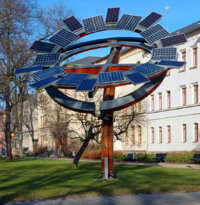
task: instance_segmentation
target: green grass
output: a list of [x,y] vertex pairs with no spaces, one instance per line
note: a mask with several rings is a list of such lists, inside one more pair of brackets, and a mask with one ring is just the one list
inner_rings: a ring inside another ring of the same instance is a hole
[[0,158],[0,203],[4,203],[8,201],[22,201],[30,199],[37,199],[67,196],[72,197],[78,196],[99,195],[110,194],[117,195],[133,193],[153,193],[160,192],[185,191],[200,190],[200,171],[196,170],[190,170],[155,167],[137,166],[119,165],[115,165],[115,174],[120,180],[108,181],[93,181],[101,175],[101,164],[80,162],[79,167],[77,168],[70,168],[71,162],[67,161],[48,160],[40,159],[14,159],[10,162],[6,162],[4,158]]

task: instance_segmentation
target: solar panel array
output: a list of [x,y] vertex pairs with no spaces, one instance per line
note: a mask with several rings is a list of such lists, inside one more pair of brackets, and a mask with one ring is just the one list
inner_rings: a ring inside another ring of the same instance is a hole
[[15,75],[22,75],[31,74],[35,72],[37,72],[41,70],[42,70],[42,66],[36,66],[34,67],[30,67],[18,69],[15,69]]
[[93,17],[92,17],[84,19],[83,18],[83,22],[85,29],[85,33],[87,34],[95,32],[101,30],[105,30],[106,28],[104,20],[102,15],[97,16]]
[[187,40],[184,34],[180,34],[178,35],[162,39],[161,38],[161,42],[164,48],[165,47],[172,46],[177,44],[186,43],[187,41]]
[[58,45],[64,49],[68,46],[73,42],[79,38],[79,36],[73,33],[66,30],[67,29],[63,29],[61,30],[56,34],[49,39],[49,41],[50,41]]
[[117,23],[118,21],[120,8],[108,8],[106,18],[106,23]]
[[174,61],[167,61],[163,60],[161,61],[156,65],[167,66],[182,67],[183,66],[187,63],[186,62]]
[[130,70],[138,72],[148,76],[148,75],[152,75],[153,74],[161,71],[165,69],[164,68],[160,66],[155,65],[150,63],[144,63],[146,64],[142,64],[138,66],[131,68]]
[[123,15],[115,27],[115,29],[122,29],[126,30],[135,31],[135,29],[138,24],[141,20],[142,18],[141,16],[137,16],[125,14],[123,14]]
[[153,49],[152,56],[151,60],[176,60],[177,56],[177,49],[175,48],[155,48],[157,49]]
[[97,83],[97,79],[86,79],[82,81],[79,85],[76,90],[76,92],[91,91],[93,91],[94,88],[96,83]]
[[90,74],[80,73],[70,73],[68,74],[62,78],[62,79],[57,82],[57,84],[65,84],[76,85],[80,83],[81,81],[90,76]]
[[55,44],[52,44],[44,42],[39,41],[35,41],[31,47],[30,46],[30,50],[31,50],[47,53],[51,53],[54,49],[56,46]]
[[65,74],[65,71],[62,69],[58,67],[54,67],[50,68],[37,72],[31,75],[34,77],[39,80],[47,78],[51,76],[57,76]]
[[99,73],[98,75],[99,79],[99,83],[109,83],[113,82],[124,81],[124,79],[123,72],[121,71],[116,71],[114,72]]
[[35,61],[32,66],[36,66],[39,65],[44,66],[48,66],[55,65],[58,61],[60,57],[60,54],[38,54]]
[[125,75],[126,79],[127,78],[135,85],[143,83],[150,82],[150,80],[141,74],[137,72],[136,73]]
[[83,27],[79,21],[73,16],[70,17],[63,20],[63,21],[69,29],[73,32],[78,30],[82,28],[83,28]]
[[163,38],[169,34],[169,32],[163,28],[160,24],[158,24],[150,28],[145,31],[140,33],[141,36],[150,44],[151,44],[162,38]]
[[31,87],[38,89],[43,89],[50,86],[51,85],[60,79],[61,78],[59,78],[52,76],[50,77],[49,77],[35,83],[31,84]]
[[155,12],[152,12],[152,13],[148,15],[145,19],[140,22],[139,25],[147,29],[148,28],[155,24],[157,22],[162,18],[162,15],[159,14]]

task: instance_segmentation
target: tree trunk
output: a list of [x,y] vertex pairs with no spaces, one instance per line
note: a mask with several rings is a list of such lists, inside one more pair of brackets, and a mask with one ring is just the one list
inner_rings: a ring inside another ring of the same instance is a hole
[[6,161],[8,161],[12,160],[12,155],[11,142],[11,138],[10,123],[11,123],[10,116],[11,118],[10,114],[11,115],[9,102],[9,98],[10,88],[8,84],[6,86],[6,97],[5,95],[6,99],[5,97],[6,103],[6,137],[5,135],[6,139]]
[[78,166],[78,161],[79,163],[80,158],[87,147],[89,143],[90,139],[86,139],[83,143],[77,154],[76,156],[75,154],[75,157],[71,166],[72,167],[74,168]]

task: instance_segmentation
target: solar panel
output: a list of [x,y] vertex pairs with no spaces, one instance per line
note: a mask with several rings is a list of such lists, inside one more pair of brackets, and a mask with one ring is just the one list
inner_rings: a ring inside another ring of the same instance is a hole
[[164,68],[160,66],[155,65],[150,63],[144,63],[146,64],[142,64],[132,68],[130,70],[136,71],[145,75],[150,75],[161,71],[165,69]]
[[31,50],[47,53],[51,53],[54,49],[56,46],[55,44],[52,44],[44,42],[39,41],[35,41],[31,47],[30,46],[30,50]]
[[38,65],[44,66],[48,66],[55,65],[58,61],[60,57],[60,54],[38,54],[35,61],[32,66],[40,66]]
[[34,67],[30,67],[18,69],[15,69],[15,75],[22,75],[31,74],[35,72],[37,72],[41,70],[42,70],[42,66],[36,66]]
[[63,20],[63,21],[69,29],[73,32],[78,30],[82,28],[83,28],[83,27],[79,21],[73,16],[70,17]]
[[139,23],[139,25],[147,29],[148,28],[155,24],[157,22],[162,18],[162,15],[159,14],[155,12],[153,12],[147,16],[144,20]]
[[76,90],[76,92],[89,91],[93,91],[94,88],[97,81],[97,79],[86,79],[82,81],[79,85]]
[[142,83],[150,82],[150,80],[141,74],[137,72],[136,73],[125,75],[125,77],[129,79],[130,81],[131,79],[131,82],[135,85]]
[[100,30],[105,30],[106,28],[104,20],[102,15],[100,15],[98,16],[92,17],[84,19],[83,18],[83,22],[85,29],[86,34],[92,33]]
[[150,28],[145,31],[140,33],[141,36],[150,44],[151,44],[162,38],[163,38],[169,34],[169,32],[163,28],[160,24],[158,24]]
[[141,16],[137,16],[125,14],[123,14],[123,15],[115,27],[115,29],[122,29],[126,30],[135,31],[135,29],[138,24],[142,18]]
[[73,33],[66,30],[67,29],[63,29],[61,30],[56,34],[49,39],[49,41],[54,43],[58,45],[64,49],[68,46],[73,42],[79,38],[79,36]]
[[108,8],[106,18],[106,23],[117,23],[118,21],[120,8]]
[[186,36],[184,34],[180,34],[178,35],[162,39],[161,38],[161,42],[164,48],[165,47],[172,46],[177,44],[186,43],[187,41]]
[[60,79],[61,78],[59,78],[52,76],[47,78],[32,84],[30,86],[37,89],[43,89],[47,87],[48,87]]
[[124,79],[123,72],[121,71],[116,71],[114,72],[99,73],[98,75],[99,79],[99,81],[101,84],[104,83],[116,82],[120,81],[124,81]]
[[47,78],[51,76],[57,76],[65,74],[65,71],[62,69],[58,67],[54,67],[50,68],[37,72],[31,75],[34,77],[39,80]]
[[76,85],[80,83],[81,81],[90,76],[90,74],[80,73],[69,73],[69,74],[65,76],[60,80],[56,83],[59,84],[67,84]]
[[176,60],[177,56],[177,49],[175,48],[155,48],[154,50],[153,48],[152,56],[151,60]]
[[163,60],[161,61],[156,65],[167,66],[182,67],[183,66],[187,63],[186,62],[174,61],[167,61]]

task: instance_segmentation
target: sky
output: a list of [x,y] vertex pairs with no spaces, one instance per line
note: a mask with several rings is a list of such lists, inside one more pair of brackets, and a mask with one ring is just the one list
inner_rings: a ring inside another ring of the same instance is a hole
[[[168,4],[169,9],[168,20],[168,30],[170,33],[174,31],[196,22],[200,20],[200,11],[199,13],[200,5],[200,0],[167,0],[169,1],[163,0],[60,0],[65,4],[74,11],[76,17],[82,19],[102,14],[105,20],[106,17],[107,8],[120,7],[120,14],[119,19],[124,14],[129,14],[141,16],[144,18],[148,15],[153,11],[162,15],[163,17],[159,22],[163,27],[167,29],[167,11],[165,8]],[[83,41],[99,39],[100,38],[124,36],[135,37],[142,37],[138,34],[128,31],[116,31],[104,31],[91,34],[83,38]],[[109,50],[107,49],[97,49],[99,50],[86,52],[82,54],[79,54],[79,59],[87,56],[95,56],[102,57],[108,54]],[[54,2],[58,2],[58,0],[38,0],[38,2],[44,8],[48,6],[53,4]]]

